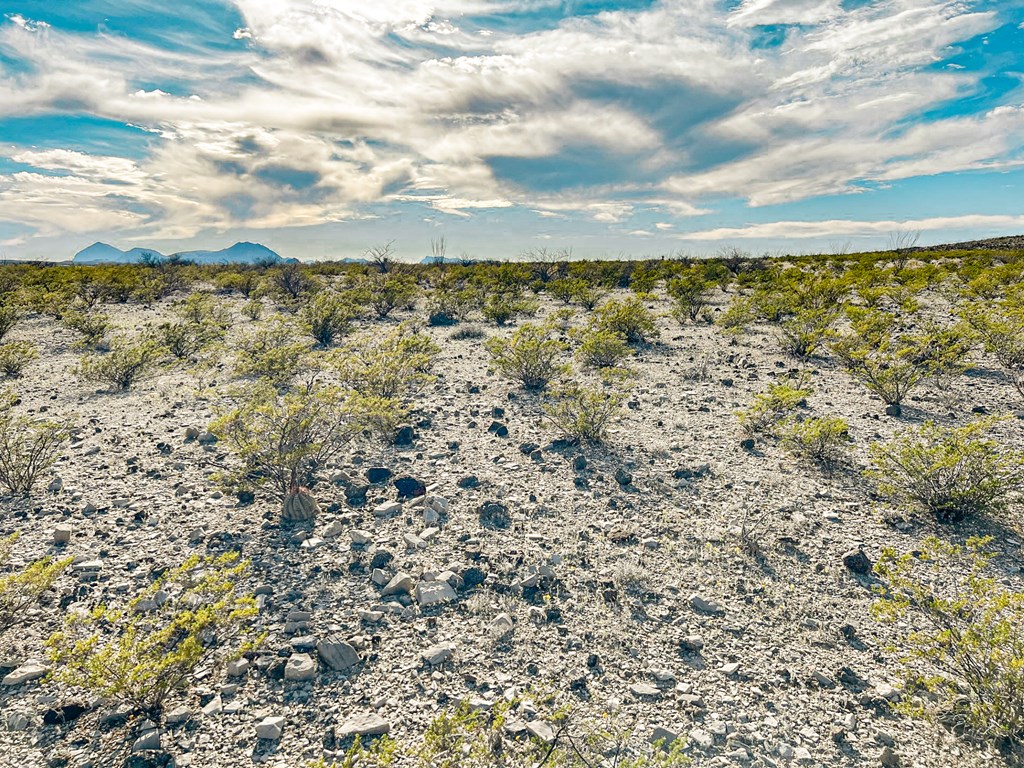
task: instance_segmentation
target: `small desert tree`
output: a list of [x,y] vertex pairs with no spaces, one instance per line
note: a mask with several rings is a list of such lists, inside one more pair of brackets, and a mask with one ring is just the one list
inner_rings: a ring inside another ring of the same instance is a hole
[[234,552],[217,557],[193,556],[169,571],[121,608],[102,606],[70,612],[64,628],[48,640],[49,654],[57,669],[55,676],[68,685],[128,705],[141,714],[158,720],[168,696],[190,685],[197,670],[236,657],[255,645],[250,625],[258,610],[253,596],[241,593],[238,586],[246,575],[249,565]]

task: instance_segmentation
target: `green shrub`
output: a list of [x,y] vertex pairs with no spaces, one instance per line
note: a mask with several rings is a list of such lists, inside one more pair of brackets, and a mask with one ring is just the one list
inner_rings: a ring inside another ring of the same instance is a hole
[[866,473],[875,480],[880,491],[899,503],[917,506],[933,514],[941,521],[956,521],[975,514],[1001,511],[1012,497],[1024,487],[1024,455],[1001,448],[997,442],[984,436],[999,419],[980,419],[960,428],[941,427],[929,421],[917,429],[905,431],[890,441],[873,444],[870,451],[873,468]]
[[415,281],[409,277],[391,272],[387,272],[373,277],[368,286],[369,292],[368,305],[375,315],[380,319],[386,318],[396,309],[410,305],[415,301],[418,291]]
[[26,497],[30,495],[40,474],[50,468],[58,457],[64,443],[69,438],[69,430],[63,423],[17,415],[15,409],[16,398],[8,393],[0,404],[0,484],[12,494]]
[[321,347],[330,347],[342,336],[346,335],[351,329],[351,322],[359,313],[347,299],[331,291],[324,290],[317,294],[303,306],[302,315],[309,334]]
[[809,385],[807,376],[802,376],[793,383],[779,382],[770,384],[766,392],[757,394],[749,407],[736,413],[740,426],[744,433],[751,437],[761,434],[774,435],[779,424],[787,419],[799,408],[806,407],[806,400],[813,392]]
[[67,311],[61,315],[61,323],[67,328],[82,334],[80,345],[87,348],[94,348],[100,343],[110,328],[109,316],[104,313],[95,311],[82,312],[74,311]]
[[654,317],[638,297],[630,297],[621,301],[615,300],[608,301],[597,310],[594,320],[594,326],[598,329],[622,336],[629,343],[634,344],[645,343],[659,336]]
[[907,666],[908,680],[899,709],[914,716],[934,716],[959,734],[1005,746],[1019,746],[1024,738],[1024,594],[1002,585],[990,568],[991,554],[983,550],[992,539],[969,539],[966,547],[949,544],[929,536],[914,554],[901,554],[890,548],[883,552],[874,571],[886,583],[872,609],[878,620],[898,626],[902,636],[891,650],[899,654]]
[[2,341],[7,335],[17,324],[22,318],[22,312],[17,306],[8,302],[0,303],[0,341]]
[[683,322],[687,319],[692,322],[696,321],[703,311],[708,305],[715,283],[704,275],[704,271],[699,268],[693,268],[679,277],[671,279],[666,284],[668,294],[674,300],[673,315],[678,321]]
[[428,302],[428,326],[445,326],[454,325],[465,320],[480,303],[479,295],[471,289],[439,289],[432,294]]
[[241,310],[244,316],[253,321],[258,321],[261,317],[263,313],[264,307],[262,300],[255,298],[244,303]]
[[210,431],[223,441],[241,460],[241,469],[225,478],[232,488],[251,488],[268,485],[283,502],[302,488],[314,484],[316,471],[337,457],[368,424],[380,418],[380,410],[396,410],[400,407],[397,401],[366,397],[334,387],[315,385],[282,395],[268,382],[260,382],[238,394],[234,408],[210,424]]
[[813,357],[817,352],[838,318],[838,310],[834,308],[801,310],[781,322],[779,329],[779,342],[783,351],[801,359]]
[[16,533],[4,539],[0,539],[0,639],[13,628],[27,624],[34,620],[35,615],[32,609],[39,604],[43,596],[72,562],[72,558],[58,560],[48,557],[35,561],[22,569],[7,573],[12,549],[19,537]]
[[554,390],[555,401],[544,408],[547,420],[573,441],[599,443],[605,439],[609,427],[620,415],[625,397],[623,393],[614,389],[589,387],[573,382]]
[[576,334],[579,341],[579,346],[576,353],[577,358],[584,367],[600,369],[617,367],[621,363],[636,353],[628,344],[624,337],[613,332],[591,327],[582,330]]
[[538,304],[523,297],[518,292],[500,292],[486,295],[482,310],[484,317],[497,325],[502,326],[522,315],[534,315],[538,308]]
[[802,419],[790,418],[780,425],[779,432],[784,446],[796,455],[806,458],[824,467],[831,467],[841,462],[846,454],[849,441],[849,429],[845,420],[834,417],[810,417]]
[[252,636],[251,624],[258,611],[253,597],[239,592],[239,583],[247,574],[248,566],[235,552],[216,557],[193,556],[168,572],[120,609],[99,605],[91,611],[70,612],[63,630],[53,635],[47,643],[50,657],[56,668],[54,676],[66,684],[113,701],[128,704],[139,713],[158,720],[168,696],[191,685],[198,669],[208,669],[254,647],[242,640]]
[[492,367],[507,378],[518,381],[527,389],[543,389],[552,380],[566,371],[568,367],[558,363],[558,359],[567,346],[562,342],[551,338],[551,326],[526,323],[507,338],[492,337],[485,342],[485,347],[490,354]]
[[730,334],[741,335],[747,331],[748,327],[756,321],[757,314],[753,307],[749,298],[741,296],[736,296],[731,301],[726,310],[717,317],[716,324]]
[[961,315],[980,338],[986,352],[993,356],[1004,374],[1021,396],[1024,396],[1024,302],[1018,297],[997,302],[979,302],[967,305],[961,311]]
[[305,334],[290,319],[277,314],[261,326],[241,336],[235,344],[237,350],[234,371],[237,376],[264,378],[279,386],[285,386],[307,366],[313,340],[303,338]]
[[30,362],[38,358],[39,354],[34,344],[27,342],[11,342],[0,345],[0,370],[5,376],[13,378],[20,377],[26,365]]
[[339,351],[331,360],[343,386],[368,397],[376,397],[385,399],[410,397],[435,380],[430,371],[440,349],[429,337],[415,330],[415,325],[404,323],[380,338],[368,337]]
[[104,384],[117,390],[126,391],[140,381],[152,374],[165,351],[153,339],[146,336],[131,338],[122,336],[112,340],[108,352],[93,353],[82,358],[78,370],[78,375],[86,381]]

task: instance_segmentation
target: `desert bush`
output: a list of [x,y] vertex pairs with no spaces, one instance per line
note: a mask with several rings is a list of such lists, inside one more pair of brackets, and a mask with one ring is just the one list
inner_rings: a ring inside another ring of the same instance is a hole
[[331,360],[343,386],[366,396],[389,399],[394,398],[407,398],[417,393],[435,379],[429,372],[440,349],[427,335],[418,332],[413,323],[404,323],[380,338],[368,337],[339,351]]
[[527,389],[543,389],[552,380],[566,371],[566,366],[559,364],[558,359],[567,346],[562,342],[551,338],[551,326],[526,323],[507,338],[492,337],[485,342],[485,347],[490,354],[492,367],[507,378],[518,381]]
[[65,424],[55,421],[32,418],[14,413],[17,401],[13,394],[7,392],[0,403],[0,484],[12,494],[26,497],[30,495],[40,475],[52,466],[58,457],[64,442],[69,438],[69,430]]
[[134,337],[119,336],[111,341],[109,351],[89,354],[81,359],[77,373],[83,380],[103,384],[117,390],[126,391],[143,379],[152,374],[165,351],[154,339],[145,335]]
[[7,335],[18,323],[22,318],[22,311],[13,303],[4,301],[0,306],[0,341],[2,341]]
[[984,551],[991,539],[970,538],[965,546],[953,545],[929,536],[915,553],[901,554],[890,548],[883,551],[874,571],[884,583],[872,608],[876,619],[899,627],[901,636],[891,650],[899,655],[907,666],[908,678],[900,708],[913,716],[932,716],[962,735],[1003,746],[1020,745],[1024,737],[1024,594],[1003,586],[990,569],[992,554]]
[[445,326],[454,325],[465,320],[473,310],[480,305],[480,296],[471,289],[438,289],[431,295],[427,305],[428,317],[428,326]]
[[253,321],[258,321],[262,316],[264,308],[263,302],[259,298],[255,298],[243,303],[241,311],[244,316]]
[[287,303],[292,303],[315,290],[317,286],[316,282],[303,267],[297,264],[288,264],[271,271],[268,275],[272,289]]
[[457,329],[451,334],[450,338],[454,340],[470,340],[483,338],[486,334],[483,330],[475,326],[469,326]]
[[630,344],[645,343],[659,336],[653,315],[638,297],[630,297],[621,301],[611,300],[597,309],[594,319],[594,326],[598,329],[620,335]]
[[993,356],[1003,373],[1020,394],[1024,397],[1024,301],[1019,296],[998,302],[979,302],[966,305],[960,310],[960,314],[980,338],[986,352]]
[[39,604],[43,596],[72,562],[72,558],[57,560],[47,557],[35,561],[23,568],[4,573],[9,570],[10,555],[19,536],[16,532],[5,539],[0,539],[0,639],[11,629],[30,623],[34,618],[32,608]]
[[505,325],[520,316],[535,314],[538,308],[538,303],[524,298],[519,292],[499,292],[487,294],[482,309],[484,317],[499,326]]
[[571,303],[575,291],[578,285],[585,284],[583,280],[579,279],[562,278],[549,281],[545,286],[545,291],[550,295],[566,304]]
[[110,328],[110,319],[105,313],[94,311],[82,312],[70,310],[61,315],[61,323],[67,328],[83,335],[79,343],[81,347],[94,348],[102,341]]
[[171,323],[161,323],[156,329],[155,335],[161,346],[175,358],[179,360],[185,360],[192,359],[215,342],[223,338],[224,330],[209,322],[193,322],[183,320]]
[[261,326],[241,336],[235,344],[237,350],[234,371],[237,376],[264,378],[279,386],[287,385],[305,368],[312,345],[312,340],[304,338],[305,334],[290,320],[281,314],[270,318]]
[[849,427],[844,419],[833,417],[809,417],[804,419],[790,418],[780,424],[779,433],[784,446],[794,454],[808,459],[824,467],[831,467],[840,463],[846,455],[849,442]]
[[408,306],[414,302],[418,292],[417,285],[411,277],[390,272],[372,276],[366,288],[368,292],[367,305],[379,319],[387,318],[396,309]]
[[744,433],[751,437],[761,434],[774,435],[779,424],[791,417],[796,410],[806,406],[806,400],[813,392],[805,375],[792,382],[776,382],[769,385],[766,392],[757,394],[749,407],[737,412],[740,426]]
[[193,556],[167,572],[121,608],[110,608],[104,605],[69,612],[64,628],[47,641],[49,656],[56,668],[54,676],[69,686],[131,706],[136,712],[158,720],[168,696],[189,686],[200,668],[208,669],[254,647],[251,624],[258,611],[253,596],[240,593],[239,584],[246,576],[249,565],[234,552],[216,557]]
[[960,428],[942,427],[928,421],[919,428],[905,431],[891,440],[873,444],[869,450],[873,467],[866,473],[875,480],[880,491],[898,503],[919,507],[933,514],[941,521],[957,521],[971,515],[1001,511],[1012,497],[1024,488],[1024,455],[1003,448],[994,440],[984,437],[999,419],[980,419]]
[[636,353],[628,344],[624,337],[613,332],[592,327],[579,330],[575,335],[580,342],[576,353],[577,358],[584,367],[600,369],[615,367]]
[[730,334],[741,335],[747,331],[748,327],[756,321],[757,315],[748,297],[736,296],[730,302],[727,308],[717,317],[716,324]]
[[814,356],[821,346],[838,318],[838,310],[834,307],[819,309],[802,309],[782,321],[779,326],[779,342],[783,351],[800,359],[806,359]]
[[715,283],[705,275],[704,269],[698,268],[692,268],[678,277],[669,280],[666,284],[668,294],[674,301],[672,314],[678,321],[683,322],[687,319],[692,322],[696,321],[704,308],[708,305]]
[[234,408],[223,414],[210,425],[210,431],[228,445],[241,461],[239,470],[224,477],[226,484],[235,489],[268,486],[288,506],[289,497],[300,493],[305,487],[314,485],[316,471],[338,456],[365,427],[379,422],[382,412],[401,410],[399,402],[377,397],[367,397],[335,387],[314,384],[306,388],[282,395],[268,382],[260,382],[236,394]]
[[614,388],[586,386],[576,382],[572,382],[556,389],[553,393],[555,400],[544,408],[547,420],[573,441],[599,443],[605,439],[609,427],[620,415],[626,395]]
[[351,329],[351,321],[359,314],[354,306],[345,298],[331,291],[324,290],[312,297],[303,307],[302,316],[309,334],[321,347],[330,347],[341,337],[347,334]]
[[262,279],[262,272],[255,269],[243,269],[238,271],[224,271],[217,274],[213,280],[215,286],[220,292],[227,293],[236,292],[247,298],[252,298],[254,294],[258,292]]
[[27,342],[10,342],[0,345],[0,370],[6,377],[15,378],[20,377],[26,365],[40,356],[34,344]]

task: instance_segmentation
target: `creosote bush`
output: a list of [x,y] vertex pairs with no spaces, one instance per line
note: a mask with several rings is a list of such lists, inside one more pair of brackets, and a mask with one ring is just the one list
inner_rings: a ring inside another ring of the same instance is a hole
[[82,358],[78,370],[78,375],[85,381],[103,384],[115,390],[127,391],[140,381],[152,374],[166,351],[150,337],[143,335],[136,337],[120,336],[111,341],[109,351],[88,354]]
[[8,393],[0,397],[0,485],[12,494],[26,497],[30,495],[40,475],[52,466],[58,457],[64,443],[69,438],[69,431],[66,425],[56,421],[32,418],[15,413],[16,397]]
[[276,315],[257,328],[241,336],[235,344],[236,352],[234,371],[236,375],[245,377],[264,378],[279,386],[286,386],[306,367],[313,340],[304,338],[305,334],[289,319],[281,315]]
[[808,377],[802,376],[791,382],[776,382],[769,385],[766,392],[757,394],[749,407],[736,413],[740,426],[744,433],[752,438],[760,434],[774,435],[779,425],[786,420],[798,409],[806,406],[806,400],[813,392],[808,383]]
[[517,291],[487,293],[482,308],[484,317],[499,326],[503,326],[520,316],[526,315],[531,316],[535,314],[539,306],[536,302],[525,298]]
[[435,380],[430,371],[440,348],[426,335],[418,332],[415,325],[407,321],[381,337],[367,337],[338,351],[332,358],[332,364],[343,386],[366,396],[386,399],[411,397]]
[[270,383],[262,381],[238,393],[235,407],[210,424],[210,431],[223,441],[242,462],[239,469],[223,478],[232,489],[248,489],[268,485],[276,496],[287,505],[289,498],[305,487],[315,485],[316,472],[339,455],[344,448],[366,428],[386,422],[389,426],[400,418],[401,408],[397,401],[376,397],[366,397],[354,392],[317,384],[281,395]]
[[137,713],[159,720],[167,698],[191,684],[198,669],[227,661],[254,647],[260,638],[253,638],[250,627],[257,610],[254,598],[239,591],[239,584],[248,572],[248,561],[240,561],[236,551],[217,557],[192,556],[179,566],[170,570],[121,608],[98,605],[92,608],[72,606],[64,627],[47,641],[49,656],[55,667],[55,677],[70,686],[132,707]]
[[330,347],[351,330],[351,322],[359,313],[348,299],[332,291],[324,290],[312,297],[302,308],[302,317],[310,336],[322,347]]
[[620,335],[629,343],[634,344],[646,343],[659,335],[653,315],[638,297],[630,297],[621,301],[612,299],[601,306],[595,312],[594,324],[597,329]]
[[961,428],[943,427],[929,421],[917,429],[905,431],[890,441],[872,444],[870,451],[873,467],[866,473],[877,482],[879,490],[897,503],[915,506],[931,513],[944,522],[957,521],[975,514],[998,512],[1024,488],[1024,455],[1001,447],[998,442],[984,436],[1000,419],[980,419]]
[[885,584],[871,609],[878,620],[900,626],[902,636],[891,650],[901,655],[909,676],[900,708],[909,715],[934,717],[963,736],[1005,747],[1020,747],[1024,739],[1024,594],[1003,586],[990,567],[992,555],[985,550],[992,539],[970,538],[965,546],[953,545],[929,536],[915,553],[901,554],[892,549],[885,550],[873,570]]
[[526,323],[506,338],[492,337],[485,342],[485,347],[490,355],[492,367],[505,377],[520,382],[525,389],[541,390],[568,369],[557,361],[567,346],[562,342],[551,337],[551,326]]
[[40,356],[34,344],[27,342],[10,342],[0,345],[0,371],[5,377],[16,378],[20,377],[26,365]]
[[44,595],[72,562],[72,558],[57,560],[47,557],[34,561],[24,568],[11,570],[9,566],[11,552],[20,535],[13,534],[5,539],[0,539],[0,640],[10,629],[30,623],[35,618],[30,609],[39,604]]
[[579,341],[576,357],[585,368],[603,369],[616,367],[636,353],[629,345],[623,335],[591,326],[574,334]]
[[8,302],[0,303],[0,341],[2,341],[7,335],[18,323],[22,318],[22,312],[20,308],[13,304]]
[[573,441],[599,443],[604,441],[609,427],[620,415],[626,394],[614,388],[586,386],[577,382],[571,382],[553,390],[554,401],[544,407],[547,420]]
[[60,319],[61,323],[67,328],[83,335],[79,342],[80,347],[89,348],[95,348],[102,340],[110,328],[110,319],[105,313],[92,310],[84,312],[72,310],[63,314]]
[[779,433],[784,446],[796,455],[809,459],[823,467],[830,468],[840,463],[846,455],[848,445],[850,441],[848,424],[844,419],[833,417],[808,417],[802,419],[794,418],[788,419],[779,426]]

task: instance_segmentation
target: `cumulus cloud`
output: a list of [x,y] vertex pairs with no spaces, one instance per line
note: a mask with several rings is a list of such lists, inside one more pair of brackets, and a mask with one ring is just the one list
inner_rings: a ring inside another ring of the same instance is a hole
[[[215,45],[188,40],[185,27],[149,40],[62,29],[59,13],[40,21],[13,14],[0,24],[0,53],[18,67],[0,67],[0,114],[21,116],[86,115],[143,128],[152,138],[138,153],[120,157],[77,149],[41,150],[23,142],[0,153],[31,170],[0,175],[0,219],[28,223],[45,232],[84,226],[83,220],[136,234],[185,237],[210,229],[305,226],[366,216],[366,206],[418,203],[459,218],[514,207],[611,226],[629,221],[641,208],[675,220],[704,215],[722,198],[739,198],[754,207],[864,190],[866,184],[967,169],[1006,167],[1021,158],[1024,117],[1020,104],[988,104],[971,115],[919,118],[975,91],[985,71],[936,67],[957,45],[1000,25],[996,12],[966,1],[892,0],[852,5],[833,0],[744,0],[728,13],[715,1],[664,2],[574,17],[565,4],[519,0],[402,0],[373,4],[348,0],[232,0],[235,17],[221,30],[205,25],[222,39]],[[760,41],[767,24],[779,32],[771,46]],[[669,232],[674,222],[661,221],[654,231]]]

